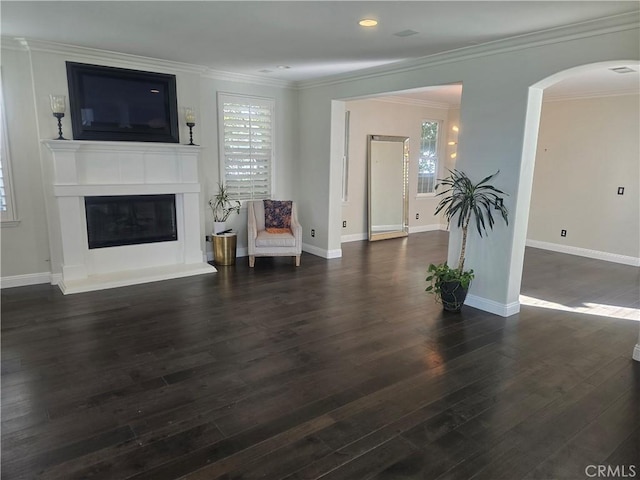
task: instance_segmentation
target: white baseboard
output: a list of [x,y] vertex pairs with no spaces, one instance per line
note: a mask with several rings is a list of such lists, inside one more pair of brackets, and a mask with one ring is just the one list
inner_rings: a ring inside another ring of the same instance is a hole
[[431,224],[429,225],[425,225],[409,226],[409,233],[418,233],[443,230],[443,231],[447,231],[447,224]]
[[302,246],[302,250],[311,254],[322,257],[327,259],[340,258],[342,257],[342,250],[340,249],[328,250],[324,249],[311,245],[303,243]]
[[468,294],[464,303],[469,306],[504,317],[508,317],[515,314],[519,313],[520,309],[520,304],[518,301],[507,304],[500,303],[481,297],[469,294]]
[[640,362],[640,343],[638,344],[636,344],[634,349],[632,358],[637,361]]
[[42,273],[27,274],[4,277],[0,278],[0,288],[9,288],[32,285],[49,283],[54,284],[58,284],[53,282],[52,275],[50,272],[40,272]]
[[526,239],[526,246],[562,253],[596,259],[616,263],[640,267],[640,258],[588,249],[565,245]]
[[346,235],[341,236],[341,243],[345,243],[357,241],[367,240],[369,235],[365,232],[366,233],[362,233]]

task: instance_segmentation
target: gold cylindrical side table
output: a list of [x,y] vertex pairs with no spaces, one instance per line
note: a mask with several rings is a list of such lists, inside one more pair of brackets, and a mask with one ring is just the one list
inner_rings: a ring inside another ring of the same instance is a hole
[[213,240],[214,262],[217,265],[234,265],[236,260],[237,235],[234,233],[224,233],[220,234],[216,234],[212,235]]

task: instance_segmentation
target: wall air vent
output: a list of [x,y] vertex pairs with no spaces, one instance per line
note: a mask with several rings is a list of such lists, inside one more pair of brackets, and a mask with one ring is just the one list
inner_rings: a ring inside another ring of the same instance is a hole
[[610,68],[610,70],[616,73],[622,74],[627,73],[632,73],[636,71],[626,66],[622,66],[624,67],[620,67]]

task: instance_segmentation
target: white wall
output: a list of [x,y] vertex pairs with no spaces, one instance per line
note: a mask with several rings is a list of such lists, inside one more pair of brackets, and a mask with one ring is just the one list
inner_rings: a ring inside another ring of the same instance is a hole
[[[439,154],[442,166],[446,166],[448,132],[450,128],[448,124],[448,109],[396,103],[392,101],[381,99],[365,99],[345,102],[345,107],[350,113],[348,200],[342,204],[342,220],[347,222],[347,228],[342,228],[342,234],[348,238],[357,238],[367,233],[367,136],[371,134],[401,136],[409,137],[409,205],[408,212],[410,229],[431,226],[437,229],[442,222],[440,217],[433,216],[438,201],[432,197],[417,196],[418,159],[420,151],[421,125],[423,120],[436,120],[441,122],[441,130]],[[439,178],[446,172],[445,168],[440,168]],[[419,213],[419,220],[414,219]]]
[[[640,135],[640,95],[626,95],[584,99],[545,102],[542,109],[527,239],[535,241],[574,247],[636,258],[640,257]],[[617,195],[617,187],[624,187],[624,195]],[[560,237],[561,228],[567,230],[567,237]]]
[[[281,198],[293,198],[296,143],[296,92],[290,88],[274,85],[251,84],[247,80],[219,79],[209,77],[203,67],[188,65],[109,52],[72,47],[59,47],[32,41],[31,52],[9,39],[2,38],[2,63],[9,139],[15,186],[16,205],[20,222],[18,227],[2,228],[2,254],[1,275],[3,279],[30,274],[56,273],[60,271],[60,259],[49,249],[46,209],[52,202],[46,199],[46,186],[42,183],[41,163],[46,157],[41,154],[40,140],[57,137],[57,123],[49,108],[49,93],[68,95],[65,61],[71,61],[174,74],[177,78],[177,89],[181,143],[188,143],[188,129],[180,117],[184,106],[195,107],[198,118],[194,133],[194,142],[204,146],[199,167],[202,190],[201,220],[204,232],[211,232],[213,221],[207,202],[216,189],[219,178],[219,166],[216,92],[220,91],[274,98],[276,102],[276,134],[275,196]],[[239,230],[239,247],[246,247],[246,210],[229,220],[230,226]],[[65,138],[73,138],[68,114],[62,121]],[[211,253],[211,247],[202,236],[202,249]]]
[[[421,65],[412,65],[399,70],[379,69],[358,78],[309,83],[300,91],[300,127],[301,151],[306,152],[300,163],[300,189],[309,200],[302,202],[301,219],[313,219],[320,233],[315,239],[304,239],[320,248],[331,250],[340,248],[342,207],[341,202],[341,157],[331,156],[330,145],[331,130],[329,126],[331,101],[423,87],[461,82],[464,86],[461,107],[461,132],[456,165],[476,181],[500,169],[494,185],[509,194],[504,204],[512,214],[509,227],[498,222],[488,239],[480,240],[475,231],[470,233],[466,266],[475,270],[476,278],[471,287],[468,303],[503,315],[515,314],[519,309],[518,299],[529,207],[528,185],[532,183],[532,172],[522,163],[530,87],[559,72],[582,65],[613,60],[638,59],[640,55],[639,30],[636,23],[625,22],[618,27],[606,26],[586,32],[584,25],[577,27],[575,33],[562,39],[550,39],[544,35],[537,38],[519,39],[497,51],[469,51],[447,56],[435,56]],[[458,256],[461,234],[455,230],[450,237],[449,260],[453,261]],[[530,131],[528,138],[536,138],[538,133]],[[336,125],[334,129],[339,132],[344,126]]]
[[[217,191],[217,184],[220,179],[217,104],[217,93],[221,92],[271,98],[275,100],[275,121],[274,170],[272,179],[274,183],[274,198],[278,199],[297,200],[294,194],[296,159],[297,152],[296,147],[297,130],[296,121],[296,93],[293,89],[204,77],[200,84],[200,107],[203,123],[197,142],[204,146],[206,154],[202,164],[201,177],[205,232],[209,233],[213,231],[213,217],[207,202]],[[232,214],[227,221],[227,228],[232,228],[238,232],[238,243],[239,253],[246,254],[247,242],[247,209],[243,206],[240,215]],[[207,245],[207,249],[211,253],[211,245]]]
[[[49,255],[46,213],[41,172],[39,144],[29,59],[25,52],[3,48],[1,54],[4,97],[6,106],[8,143],[12,168],[14,192],[19,225],[11,227],[1,227],[1,277],[19,275],[32,276],[51,271]],[[57,120],[53,117],[49,116],[52,124]]]

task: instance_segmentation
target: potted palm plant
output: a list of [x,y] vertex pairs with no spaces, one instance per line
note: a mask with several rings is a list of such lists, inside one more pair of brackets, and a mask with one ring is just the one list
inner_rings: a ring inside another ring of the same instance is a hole
[[223,183],[218,183],[218,193],[213,197],[208,202],[213,214],[214,220],[214,228],[213,233],[216,234],[225,231],[226,225],[225,223],[228,218],[233,212],[240,214],[241,202],[236,200],[231,200],[228,190]]
[[491,230],[495,222],[493,212],[497,209],[508,226],[508,212],[504,205],[502,195],[508,195],[488,183],[499,173],[499,171],[485,178],[476,184],[471,181],[466,174],[457,170],[450,171],[450,176],[439,180],[435,188],[445,187],[435,195],[442,197],[436,209],[435,214],[443,212],[448,224],[457,219],[457,227],[462,229],[462,241],[460,254],[456,268],[452,268],[445,263],[437,265],[429,264],[426,280],[429,284],[425,291],[435,294],[437,300],[441,301],[445,310],[450,311],[460,311],[466,297],[470,283],[474,277],[473,270],[464,270],[466,246],[469,226],[473,219],[480,238],[488,234],[487,226]]

